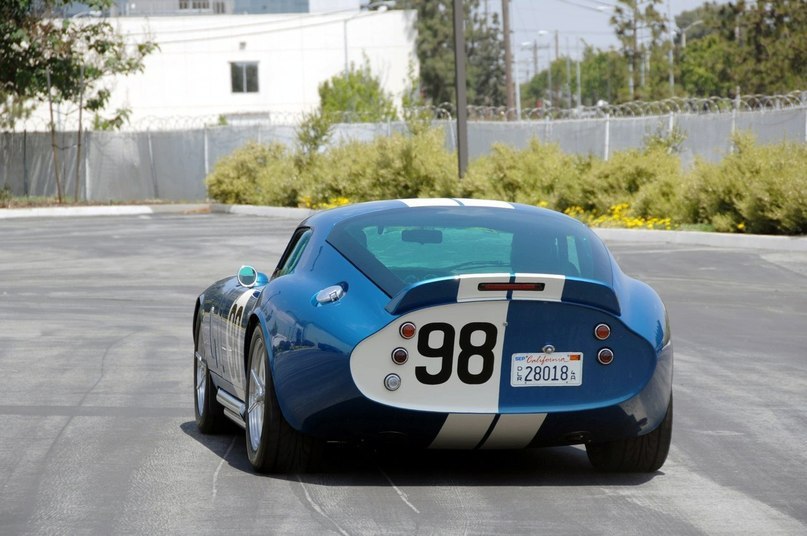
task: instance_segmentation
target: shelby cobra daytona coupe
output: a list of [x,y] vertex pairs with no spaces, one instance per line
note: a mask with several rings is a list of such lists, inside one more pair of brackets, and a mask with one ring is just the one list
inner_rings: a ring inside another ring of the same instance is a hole
[[363,203],[317,213],[299,224],[271,277],[245,266],[236,275],[217,282],[200,294],[194,311],[196,423],[203,433],[216,431],[226,416],[244,428],[249,461],[258,472],[306,471],[325,442],[401,442],[409,446],[443,449],[514,449],[537,446],[583,444],[594,467],[612,471],[656,471],[665,461],[671,440],[673,354],[666,310],[652,288],[624,274],[600,239],[584,225],[566,215],[526,205],[466,199],[414,199]]

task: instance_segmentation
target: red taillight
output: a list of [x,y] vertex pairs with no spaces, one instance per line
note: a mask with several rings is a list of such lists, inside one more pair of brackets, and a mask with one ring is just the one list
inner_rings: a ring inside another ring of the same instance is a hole
[[393,350],[391,357],[393,362],[398,365],[402,365],[406,363],[408,359],[408,353],[406,349],[400,347]]
[[543,291],[545,287],[545,284],[541,282],[527,282],[521,283],[499,282],[482,282],[477,285],[478,291]]
[[597,339],[602,341],[608,339],[611,333],[611,328],[607,324],[601,323],[595,327],[594,334]]
[[608,365],[611,364],[614,358],[614,354],[612,350],[608,348],[603,348],[597,353],[597,358],[600,363],[604,365]]
[[406,322],[400,326],[399,331],[400,335],[405,339],[411,339],[415,336],[416,332],[416,326],[411,322]]

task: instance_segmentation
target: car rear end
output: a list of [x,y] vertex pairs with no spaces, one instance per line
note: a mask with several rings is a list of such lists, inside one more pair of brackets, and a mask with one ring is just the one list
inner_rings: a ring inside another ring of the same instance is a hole
[[380,417],[392,421],[379,426],[390,432],[418,436],[418,442],[434,448],[520,448],[525,446],[609,441],[642,435],[656,428],[664,417],[671,392],[672,356],[663,309],[655,293],[620,273],[601,241],[582,224],[557,213],[520,205],[461,206],[462,201],[447,200],[447,206],[413,206],[355,217],[336,226],[327,241],[391,297],[386,309],[395,320],[357,344],[350,357],[350,371],[356,386],[365,398],[378,404],[376,417],[366,418],[368,432]]

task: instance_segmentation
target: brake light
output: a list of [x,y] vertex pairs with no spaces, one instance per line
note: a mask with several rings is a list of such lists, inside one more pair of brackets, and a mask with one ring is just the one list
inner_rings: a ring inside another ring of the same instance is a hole
[[601,323],[596,326],[594,330],[594,334],[597,339],[602,341],[607,340],[611,333],[611,328],[607,324]]
[[506,283],[504,282],[483,282],[478,284],[478,291],[543,291],[545,287],[545,283],[539,282]]
[[405,339],[411,339],[415,336],[416,332],[416,327],[414,323],[410,322],[406,322],[400,326],[399,331],[400,335]]
[[612,350],[608,348],[603,348],[598,351],[597,358],[600,363],[604,365],[608,365],[612,363],[614,358],[614,354]]
[[406,349],[399,347],[392,351],[391,358],[394,363],[398,365],[402,365],[406,363],[408,359],[408,353]]

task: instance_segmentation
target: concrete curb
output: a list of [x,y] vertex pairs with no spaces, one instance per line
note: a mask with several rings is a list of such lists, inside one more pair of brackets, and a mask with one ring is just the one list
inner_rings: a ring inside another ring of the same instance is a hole
[[[754,235],[684,231],[671,231],[628,229],[592,228],[604,241],[650,243],[666,243],[682,245],[694,245],[732,249],[754,249],[775,250],[792,252],[801,251],[807,252],[807,236],[792,237],[788,236]],[[212,212],[259,216],[294,218],[304,219],[317,211],[313,209],[240,205],[212,205]]]
[[4,209],[0,210],[0,219],[7,219],[45,217],[97,216],[122,215],[136,215],[153,214],[154,212],[150,206],[88,206],[86,207],[44,207],[12,209]]
[[704,246],[731,249],[756,249],[775,250],[793,252],[807,252],[807,236],[794,236],[750,235],[685,231],[670,231],[625,229],[595,228],[592,230],[605,241],[626,241],[642,243],[667,243],[679,245],[689,245]]
[[[287,207],[277,207],[197,203],[191,204],[135,205],[70,207],[47,207],[16,209],[0,209],[0,220],[31,217],[106,216],[164,214],[169,213],[182,214],[207,212],[293,219],[303,220],[318,211],[311,209]],[[773,250],[793,252],[807,252],[807,236],[796,236],[747,235],[686,231],[664,231],[633,229],[593,228],[594,232],[606,241],[618,242],[659,243],[713,247],[729,249],[750,249]]]
[[154,205],[123,205],[101,206],[55,207],[42,207],[11,209],[0,209],[0,220],[5,219],[48,217],[67,217],[143,215],[166,213],[187,213],[210,212],[210,204],[203,203],[201,204],[176,204]]
[[302,220],[318,211],[313,209],[287,207],[254,206],[252,205],[237,205],[211,204],[211,211],[214,213],[222,213],[268,217],[295,218]]

